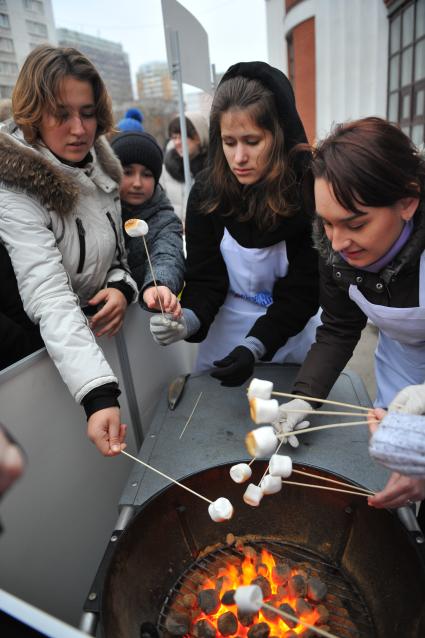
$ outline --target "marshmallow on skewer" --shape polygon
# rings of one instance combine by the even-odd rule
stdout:
[[[247,488],[243,496],[243,499],[246,504],[256,507],[260,504],[263,496],[263,492],[260,487],[252,483],[250,483]]]
[[[248,388],[248,399],[250,400],[254,398],[270,399],[272,394],[273,388],[273,382],[270,381],[253,378]]]
[[[133,218],[126,221],[124,225],[127,234],[132,237],[139,237],[144,236],[148,233],[149,229],[148,224],[144,220],[138,219]]]
[[[233,515],[234,510],[232,505],[230,501],[224,497],[220,497],[208,506],[208,512],[211,518],[215,522],[223,522],[230,519]]]
[[[268,423],[272,423],[278,420],[279,416],[279,405],[277,399],[263,399],[255,397],[249,401],[251,418],[257,424]]]
[[[243,613],[254,613],[260,610],[263,604],[263,594],[261,588],[257,585],[249,585],[245,586],[239,586],[234,593],[234,600],[239,611]]]
[[[240,463],[235,465],[230,468],[230,476],[234,482],[240,484],[245,482],[251,477],[252,473],[251,467],[245,463]]]
[[[278,439],[272,426],[264,426],[248,432],[245,441],[248,452],[253,457],[260,457],[269,456],[273,454],[278,444]]]
[[[260,486],[262,490],[264,495],[268,495],[278,493],[282,488],[282,481],[281,477],[269,475],[264,476],[261,481]]]
[[[274,455],[270,458],[269,467],[269,474],[275,477],[287,478],[291,476],[292,472],[292,461],[291,457],[277,454],[272,454]]]

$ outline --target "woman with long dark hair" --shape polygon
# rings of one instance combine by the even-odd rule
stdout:
[[[187,267],[182,301],[183,315],[179,322],[164,322],[162,317],[151,318],[151,331],[156,341],[164,345],[183,338],[200,344],[196,371],[212,370],[212,376],[229,386],[241,385],[252,373],[255,361],[262,359],[277,362],[302,362],[314,338],[318,307],[318,265],[311,238],[311,215],[301,206],[300,183],[304,162],[292,164],[289,157],[291,149],[298,143],[307,140],[296,107],[292,87],[284,74],[263,62],[234,64],[225,74],[214,96],[210,119],[210,138],[208,166],[195,183],[189,198],[186,222]]]
[[[378,329],[379,337],[375,357],[375,371],[377,387],[376,407],[416,414],[425,413],[425,251],[425,160],[409,139],[399,128],[380,118],[371,117],[338,125],[331,134],[314,149],[311,167],[316,211],[315,240],[320,256],[322,323],[317,332],[317,337],[296,379],[293,391],[301,397],[281,407],[281,428],[289,432],[306,416],[300,412],[312,408],[301,396],[326,397],[350,357],[369,318]],[[425,481],[394,473],[384,491],[368,500],[376,507],[397,507],[409,500],[419,500],[425,497]],[[298,408],[300,413],[285,413],[285,408]]]

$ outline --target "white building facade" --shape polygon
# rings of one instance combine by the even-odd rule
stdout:
[[[299,109],[311,141],[326,134],[334,122],[374,115],[385,117],[399,124],[417,145],[423,143],[425,132],[425,0],[266,0],[269,61],[286,72],[293,83]]]
[[[56,44],[56,33],[52,9],[51,0],[0,0],[0,98],[10,98],[19,70],[30,51],[40,44],[46,42]]]

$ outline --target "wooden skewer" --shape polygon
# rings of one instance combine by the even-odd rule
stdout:
[[[157,469],[134,456],[123,450],[121,450],[121,454],[123,454],[135,461],[141,464],[147,468],[153,471],[175,484],[184,489],[203,500],[211,504],[214,502],[202,495],[193,490]]]
[[[307,401],[314,401],[334,405],[353,408],[359,410],[363,410],[368,411],[374,408],[369,407],[359,406],[358,405],[331,400],[312,397],[282,392],[272,391],[271,395],[281,396],[291,398],[301,399]]]
[[[195,403],[191,413],[181,433],[179,437],[179,439],[181,439],[192,417],[196,408],[203,393],[202,391],[201,391]]]
[[[151,273],[158,298],[159,303],[162,314],[165,319],[165,315],[160,296],[153,268],[151,261],[150,256],[147,245],[144,234],[143,236],[142,234],[142,240],[143,238],[144,245],[146,252]]]
[[[269,471],[270,466],[270,462],[269,462],[266,469],[261,478],[258,484],[258,487],[260,487],[262,481]],[[277,454],[283,444],[283,440],[281,440],[274,454]],[[253,460],[255,460],[254,458]]]
[[[329,478],[320,476],[304,471],[300,470],[292,469],[292,473],[303,475],[320,480],[340,485],[362,491],[369,495],[374,495],[374,492],[365,488],[353,486],[345,482],[334,479]],[[260,487],[261,482],[268,472],[270,467],[270,462],[258,484]],[[283,441],[281,441],[274,454],[278,454],[279,450],[283,443]],[[254,457],[250,464],[256,459]]]
[[[369,495],[374,495],[374,492],[368,489],[357,486],[353,486],[345,482],[333,479],[326,477],[320,476],[307,472],[299,470],[293,469],[292,472],[293,473],[310,477],[321,480],[340,485],[352,488],[361,491],[363,491]]]
[[[336,423],[319,426],[297,430],[292,431],[285,433],[281,433],[277,435],[277,439],[287,438],[291,435],[298,436],[302,434],[320,430],[327,429],[343,427],[349,427],[359,425],[368,425],[368,421],[363,420],[361,421],[357,421],[341,423]]]
[[[338,636],[332,634],[325,630],[310,624],[302,619],[280,610],[267,603],[263,603],[261,607],[271,611],[275,613],[284,619],[288,619],[297,624],[300,624],[309,629],[326,638],[338,638]]]
[[[362,415],[355,412],[333,411],[312,410],[292,409],[285,409],[285,413],[295,413],[319,415],[348,416],[353,416],[358,417]]]
[[[298,482],[292,481],[282,480],[282,483],[292,485],[312,488],[315,489],[319,489],[344,493],[357,495],[367,497],[375,493],[370,494],[366,494],[363,492],[352,490],[348,490],[326,486],[317,485]]]

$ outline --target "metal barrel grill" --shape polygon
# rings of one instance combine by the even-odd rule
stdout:
[[[265,497],[258,508],[249,507],[241,499],[246,486],[231,482],[229,471],[232,464],[247,459],[243,441],[246,433],[251,427],[246,397],[242,389],[222,390],[208,376],[190,377],[178,408],[170,413],[165,396],[158,409],[150,431],[139,453],[139,457],[212,500],[225,495],[235,507],[234,517],[226,523],[216,524],[210,520],[205,502],[138,465],[133,468],[120,501],[127,523],[114,532],[85,605],[86,618],[99,616],[104,638],[139,638],[141,626],[153,626],[160,636],[168,636],[165,626],[167,615],[182,585],[192,573],[208,570],[210,565],[231,555],[236,550],[226,545],[226,534],[247,538],[254,547],[265,547],[278,559],[312,563],[326,584],[329,592],[342,601],[354,621],[360,638],[420,638],[425,635],[425,544],[411,510],[403,510],[410,532],[395,512],[370,508],[365,497],[287,485],[277,494]],[[296,469],[306,469],[318,478],[306,478],[304,482],[319,483],[323,476],[378,490],[387,480],[386,472],[372,463],[367,454],[367,427],[356,426],[335,431],[325,431],[304,437],[298,450],[289,450]],[[369,398],[358,376],[344,372],[333,389],[331,398],[367,406]],[[297,370],[296,366],[263,365],[256,376],[273,380],[276,388],[284,391],[290,387]],[[340,612],[337,606],[332,612],[332,629],[336,635],[348,635]],[[184,436],[179,438],[184,424],[200,392],[204,394]],[[254,461],[253,482],[258,482],[267,466],[266,461]],[[324,424],[328,419],[315,414],[312,425]]]

